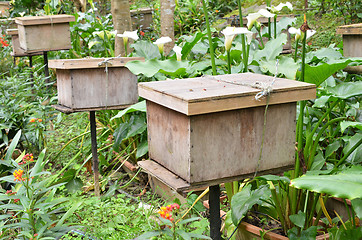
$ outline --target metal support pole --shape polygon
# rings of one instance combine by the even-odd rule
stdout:
[[[32,87],[34,82],[33,69],[32,70],[33,65],[32,56],[29,56],[29,61],[30,73],[30,77],[33,83],[32,82]]]
[[[94,181],[94,188],[95,196],[100,196],[99,176],[99,162],[97,152],[97,143],[96,128],[95,111],[90,111],[90,119],[91,139],[91,144],[93,165]]]
[[[219,185],[209,186],[209,195],[210,215],[210,237],[214,240],[221,240],[221,231],[220,233],[221,228],[220,207],[220,187]]]
[[[47,51],[46,51],[42,53],[44,54],[43,55],[45,67],[44,69],[46,78],[48,79],[46,81],[48,84],[49,80],[49,75],[48,60]]]

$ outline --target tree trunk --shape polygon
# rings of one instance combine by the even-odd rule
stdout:
[[[165,44],[164,49],[165,55],[166,55],[170,52],[174,45],[175,36],[174,35],[174,16],[175,4],[175,0],[160,0],[160,7],[161,13],[160,11],[161,19],[161,35],[164,37],[169,36],[173,41],[170,43]]]
[[[114,29],[115,31],[116,29],[118,34],[123,34],[124,31],[131,31],[132,29],[131,19],[130,12],[129,1],[127,0],[111,0],[111,10],[113,19]],[[125,57],[125,53],[123,39],[119,37],[115,37],[115,56],[121,55],[120,54]]]
[[[85,0],[75,0],[73,1],[76,8],[77,12],[85,12],[86,10],[87,1]]]

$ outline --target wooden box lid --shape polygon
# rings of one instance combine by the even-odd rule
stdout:
[[[359,24],[355,24],[339,26],[336,31],[337,34],[348,35],[361,35],[362,33],[362,23],[357,23]]]
[[[18,35],[18,29],[7,29],[6,32],[7,34],[12,36],[13,35]]]
[[[65,23],[75,21],[75,17],[72,15],[60,14],[62,15],[55,15],[39,16],[35,16],[19,17],[15,18],[15,23],[21,25],[27,26],[28,25],[39,25],[46,24]]]
[[[240,74],[233,74],[214,76],[207,76],[196,78],[170,80],[154,82],[139,83],[139,95],[144,98],[151,101],[189,116],[207,113],[254,107],[266,105],[266,96],[256,101],[255,96],[263,90],[258,86],[268,86],[273,82],[273,77],[254,73],[244,73]],[[280,78],[276,78],[270,95],[269,104],[278,104],[313,99],[316,97],[316,85],[292,80]]]
[[[137,60],[144,61],[144,58],[140,57],[118,57],[116,58],[94,58],[72,59],[66,59],[50,60],[49,63],[49,68],[62,69],[83,69],[96,68],[105,67],[105,63],[107,62],[107,67],[120,67],[125,66],[126,62]]]

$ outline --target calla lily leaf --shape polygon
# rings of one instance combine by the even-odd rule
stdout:
[[[142,40],[140,41],[135,42],[137,43],[131,44],[132,49],[133,47],[135,51],[134,50],[133,56],[143,57],[147,60],[156,58],[160,58],[161,55],[160,54],[157,46],[148,41]]]
[[[356,81],[358,82],[349,82],[341,83],[337,85],[334,87],[327,87],[327,90],[334,96],[338,98],[345,99],[347,99],[356,96],[362,95],[362,82],[360,81]]]
[[[278,69],[278,73],[279,73],[283,74],[286,78],[290,79],[294,79],[296,78],[296,74],[299,67],[300,66],[296,63],[295,63],[293,59],[288,57],[282,56],[279,61]],[[260,68],[263,73],[269,72],[274,75],[276,70],[276,63],[275,59],[267,61],[261,60],[260,63]]]
[[[351,127],[357,128],[361,130],[362,130],[362,123],[360,122],[344,121],[340,123],[341,129],[342,134],[346,129],[346,128]]]
[[[185,73],[187,68],[189,67],[189,63],[181,61],[177,61],[174,59],[170,59],[162,61],[154,59],[149,60],[144,62],[140,61],[132,61],[127,63],[126,66],[131,72],[137,75],[142,74],[143,74],[147,77],[151,77],[155,75],[156,73],[161,72],[162,72],[168,75],[177,77]]]
[[[273,60],[282,52],[283,48],[283,43],[284,45],[287,41],[287,35],[283,33],[284,34],[280,34],[276,39],[273,39],[269,41],[265,44],[265,48],[261,50],[255,52],[254,57],[255,60],[260,60],[264,57],[267,61],[272,60]]]
[[[306,189],[315,192],[328,194],[332,196],[337,197],[349,199],[354,199],[362,197],[362,166],[355,166],[352,168],[344,171],[338,174],[332,175],[305,175],[295,179],[291,180],[291,186],[295,187],[299,189]]]
[[[316,84],[318,86],[334,73],[345,68],[351,61],[352,60],[345,59],[343,60],[338,60],[331,64],[332,63],[325,63],[315,66],[311,66],[307,64],[305,66],[305,82]]]

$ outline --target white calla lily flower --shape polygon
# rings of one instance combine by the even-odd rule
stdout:
[[[158,39],[154,42],[152,43],[157,45],[159,50],[162,55],[164,51],[164,44],[167,43],[172,42],[172,39],[171,38],[167,36],[168,37],[162,37]]]
[[[139,38],[137,34],[137,30],[133,31],[124,31],[124,33],[122,34],[117,34],[117,37],[122,37],[124,42],[124,45],[127,45],[129,37],[130,38],[134,40],[138,40]]]
[[[254,33],[253,32],[250,32],[245,34],[246,36],[247,44],[250,45],[253,38]]]
[[[252,13],[250,14],[246,17],[247,19],[247,27],[250,31],[251,29],[252,28],[254,24],[261,15],[262,14],[256,13]]]
[[[280,3],[277,7],[276,5],[275,10],[279,11],[278,12],[282,10],[282,8],[286,7],[290,9],[288,10],[291,10],[292,12],[293,8],[293,7],[291,3],[289,2],[285,2],[287,3]]]
[[[233,40],[236,35],[241,34],[246,34],[251,32],[246,28],[244,27],[226,27],[225,29],[220,32],[223,33],[225,37],[225,47],[226,51],[229,51],[231,49],[231,45]]]
[[[174,52],[176,53],[177,61],[181,61],[182,57],[182,52],[181,54],[182,48],[176,45],[175,45],[173,49]]]
[[[297,29],[293,27],[290,27],[288,30],[289,33],[291,34],[295,34],[295,40],[301,39],[300,38],[302,35],[302,33],[300,29]],[[307,30],[307,39],[313,36],[316,32],[315,30]]]
[[[270,18],[274,17],[276,15],[274,14],[269,12],[269,11],[265,9],[261,9],[257,12],[260,14],[265,17]]]

